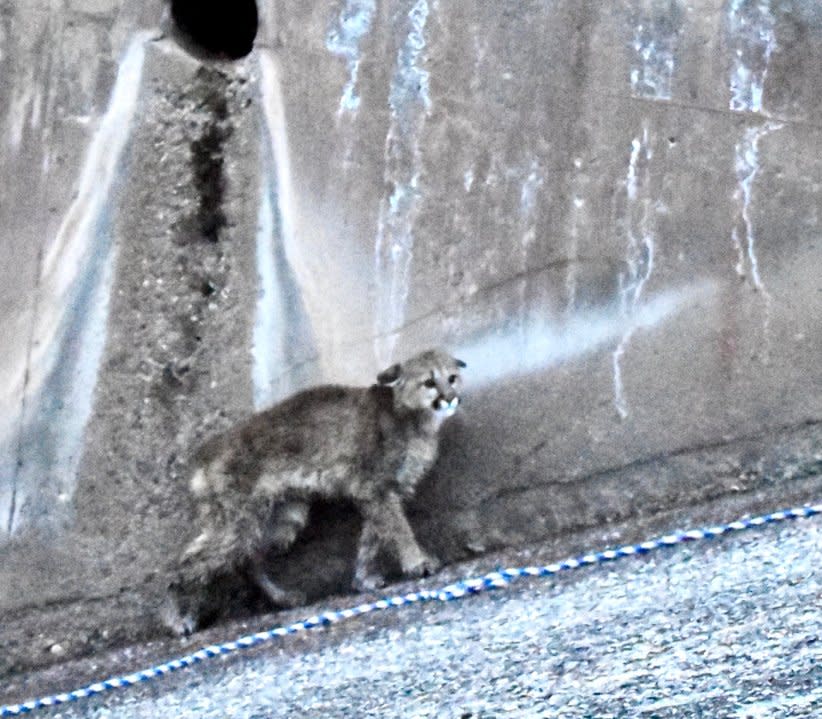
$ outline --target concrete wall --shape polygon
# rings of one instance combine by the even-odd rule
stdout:
[[[433,0],[271,0],[259,3],[260,27],[254,51],[238,61],[204,60],[189,43],[182,49],[164,3],[79,0],[0,2],[0,236],[5,260],[0,266],[0,409],[0,602],[10,662],[37,662],[67,617],[86,632],[70,648],[135,636],[151,624],[139,590],[176,553],[187,529],[186,453],[200,438],[258,407],[317,381],[367,383],[385,365],[427,345],[444,344],[468,362],[465,410],[448,428],[441,461],[412,511],[422,541],[446,558],[696,502],[818,472],[822,463],[820,204],[822,200],[822,8],[813,0],[652,0],[450,3]],[[282,572],[315,595],[345,586],[355,519],[326,507],[312,535]],[[34,627],[44,647],[26,648]]]

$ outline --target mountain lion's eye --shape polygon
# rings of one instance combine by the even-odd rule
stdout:
[[[429,378],[423,383],[425,387],[429,388],[433,388],[436,387],[436,383],[434,379],[433,378]]]
[[[454,384],[457,380],[457,375],[453,374],[449,376],[448,380],[450,384]]]

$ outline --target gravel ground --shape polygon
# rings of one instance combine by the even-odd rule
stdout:
[[[822,717],[822,632],[820,608],[822,601],[822,520],[816,518],[685,546],[552,580],[521,580],[502,590],[447,604],[415,606],[358,619],[231,658],[223,658],[152,683],[38,714],[45,717],[244,717],[426,717],[474,719],[497,717]],[[165,645],[166,656],[181,652],[180,645]],[[200,635],[183,651],[190,651],[205,640]],[[218,638],[231,637],[224,626]],[[304,610],[286,620],[311,613]]]

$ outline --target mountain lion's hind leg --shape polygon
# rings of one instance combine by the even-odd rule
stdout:
[[[308,520],[309,506],[307,502],[299,501],[289,501],[276,504],[271,514],[270,523],[266,530],[266,539],[265,546],[261,548],[250,557],[250,573],[253,580],[275,607],[287,608],[303,605],[306,600],[304,593],[294,590],[287,590],[279,586],[267,573],[264,559],[270,548],[277,553],[284,553],[289,549]]]

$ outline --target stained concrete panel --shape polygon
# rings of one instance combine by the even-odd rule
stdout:
[[[0,267],[0,329],[10,340],[0,363],[4,433],[0,439],[0,588],[0,608],[16,621],[8,632],[9,663],[36,664],[52,639],[76,652],[154,631],[151,596],[191,528],[186,490],[187,456],[194,443],[257,407],[319,380],[367,384],[383,366],[427,345],[445,344],[468,363],[464,409],[446,428],[441,458],[410,510],[422,543],[446,559],[572,530],[800,479],[819,471],[822,412],[818,209],[822,200],[821,126],[815,122],[822,20],[814,2],[660,1],[445,4],[424,0],[305,2],[260,2],[261,29],[253,53],[237,62],[192,57],[169,37],[162,4],[73,3],[74,9],[9,2],[0,46],[9,81],[1,86],[7,142],[0,149],[2,240],[7,262]],[[350,511],[321,506],[300,548],[273,568],[312,596],[347,590],[357,519]],[[41,644],[23,641],[37,626]]]

